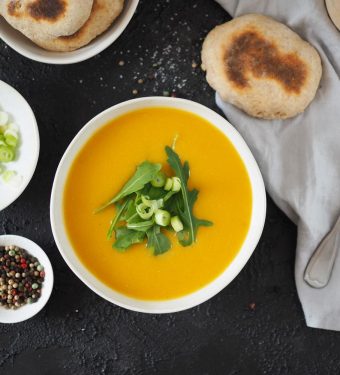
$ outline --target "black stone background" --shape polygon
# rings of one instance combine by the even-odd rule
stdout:
[[[27,236],[43,247],[52,261],[55,273],[55,287],[51,298],[45,309],[29,321],[14,325],[0,325],[0,375],[116,374],[120,375],[179,374],[255,374],[288,374],[309,375],[340,374],[340,333],[306,328],[294,281],[294,257],[296,242],[296,228],[268,198],[268,212],[263,236],[253,256],[238,277],[224,290],[208,302],[187,311],[168,315],[148,315],[127,311],[104,301],[78,280],[62,259],[54,243],[49,222],[49,203],[53,177],[59,161],[68,144],[85,123],[95,115],[110,106],[136,96],[163,95],[167,92],[175,92],[177,96],[197,101],[217,111],[214,101],[214,92],[207,84],[200,68],[200,51],[203,38],[212,27],[229,19],[228,15],[212,0],[142,0],[137,13],[121,37],[106,51],[86,62],[67,66],[52,66],[31,61],[20,56],[0,41],[0,78],[18,89],[30,103],[37,117],[41,140],[41,152],[37,170],[28,188],[16,202],[0,213],[0,232]],[[143,84],[136,83],[139,78],[146,80]],[[119,65],[119,61],[125,61],[124,67]],[[193,62],[199,65],[195,68],[191,67]]]

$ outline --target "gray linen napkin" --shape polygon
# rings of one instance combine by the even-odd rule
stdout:
[[[340,34],[329,18],[323,0],[263,0],[259,1],[249,0],[217,0],[228,12],[231,16],[238,16],[249,13],[260,13],[270,16],[286,24],[317,49],[322,59],[323,71],[320,87],[314,100],[304,113],[292,119],[271,121],[252,118],[233,106],[224,102],[216,95],[217,103],[230,121],[239,131],[246,140],[259,164],[268,192],[276,203],[298,227],[298,235],[295,270],[296,286],[308,326],[322,329],[340,330],[340,255],[336,257],[332,275],[328,285],[321,289],[314,289],[305,282],[303,277],[306,266],[311,256],[325,235],[331,230],[340,214],[340,38]]]

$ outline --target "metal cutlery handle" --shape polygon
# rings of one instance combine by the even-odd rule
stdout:
[[[332,271],[337,252],[340,247],[340,215],[337,221],[333,228],[326,236],[322,241],[311,257],[305,271],[304,280],[311,286],[315,288],[323,288],[328,284]]]

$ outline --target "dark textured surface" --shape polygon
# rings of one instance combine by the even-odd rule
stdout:
[[[340,374],[340,334],[306,328],[296,291],[293,276],[296,229],[269,199],[266,224],[262,238],[254,254],[240,275],[223,291],[211,300],[193,309],[176,314],[156,316],[133,313],[112,305],[95,295],[73,275],[62,259],[54,243],[49,222],[49,199],[54,174],[59,160],[68,144],[80,128],[93,116],[109,106],[136,96],[163,95],[164,91],[175,91],[178,96],[195,100],[216,110],[213,91],[209,88],[199,67],[193,68],[192,62],[198,63],[202,39],[213,26],[228,19],[228,15],[211,0],[144,0],[140,4],[137,14],[117,42],[100,55],[86,62],[71,66],[49,66],[26,60],[0,42],[0,78],[17,88],[28,100],[37,116],[41,139],[41,153],[37,170],[31,183],[19,200],[0,213],[0,232],[27,236],[42,246],[50,257],[55,271],[55,290],[45,310],[29,321],[14,325],[0,325],[0,375],[137,374],[281,374]],[[143,84],[136,83],[139,78],[146,80]]]

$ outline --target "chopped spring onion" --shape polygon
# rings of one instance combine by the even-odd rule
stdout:
[[[11,136],[13,135],[10,135],[6,136],[6,142],[9,146],[14,147],[16,147],[18,142],[18,138]]]
[[[176,233],[182,231],[184,227],[182,222],[178,216],[175,216],[171,218],[171,225],[174,230]]]
[[[4,172],[3,171],[2,178],[3,182],[10,185],[15,188],[17,188],[21,185],[22,181],[22,176],[17,174],[17,172],[12,170],[8,170]]]
[[[5,170],[3,166],[0,165],[0,176],[4,171]]]
[[[2,175],[2,178],[5,183],[11,182],[10,181],[16,174],[16,172],[11,170],[7,170],[9,171],[5,171]]]
[[[7,129],[14,131],[17,133],[19,132],[19,126],[15,123],[12,122],[7,125]]]
[[[172,178],[167,178],[166,181],[164,188],[164,190],[169,191],[172,189],[173,182]]]
[[[181,182],[179,178],[177,177],[173,177],[171,178],[167,178],[164,188],[166,191],[170,191],[177,192],[181,190]]]
[[[18,142],[18,134],[16,132],[9,130],[7,130],[4,134],[5,137],[5,141],[9,146],[16,147]]]
[[[141,198],[142,201],[146,206],[151,207],[153,207],[155,211],[156,210],[163,207],[164,203],[164,200],[162,199],[154,200],[150,200],[148,196],[146,196],[142,195]]]
[[[2,145],[1,147],[0,145],[0,162],[9,162],[14,160],[15,155],[14,151],[11,147]]]
[[[153,180],[151,180],[151,185],[155,187],[162,187],[164,186],[166,181],[166,177],[164,173],[161,171],[159,171],[155,176]]]
[[[172,186],[171,190],[174,192],[177,192],[181,190],[181,182],[179,178],[177,177],[172,177]]]
[[[155,211],[155,209],[153,206],[149,206],[144,203],[141,203],[136,206],[136,211],[141,218],[145,220],[151,218]]]
[[[0,126],[3,126],[7,124],[9,119],[9,116],[7,112],[1,111],[0,112]]]
[[[157,225],[164,226],[164,227],[169,225],[171,216],[169,212],[165,210],[158,209],[155,213],[155,221]]]

